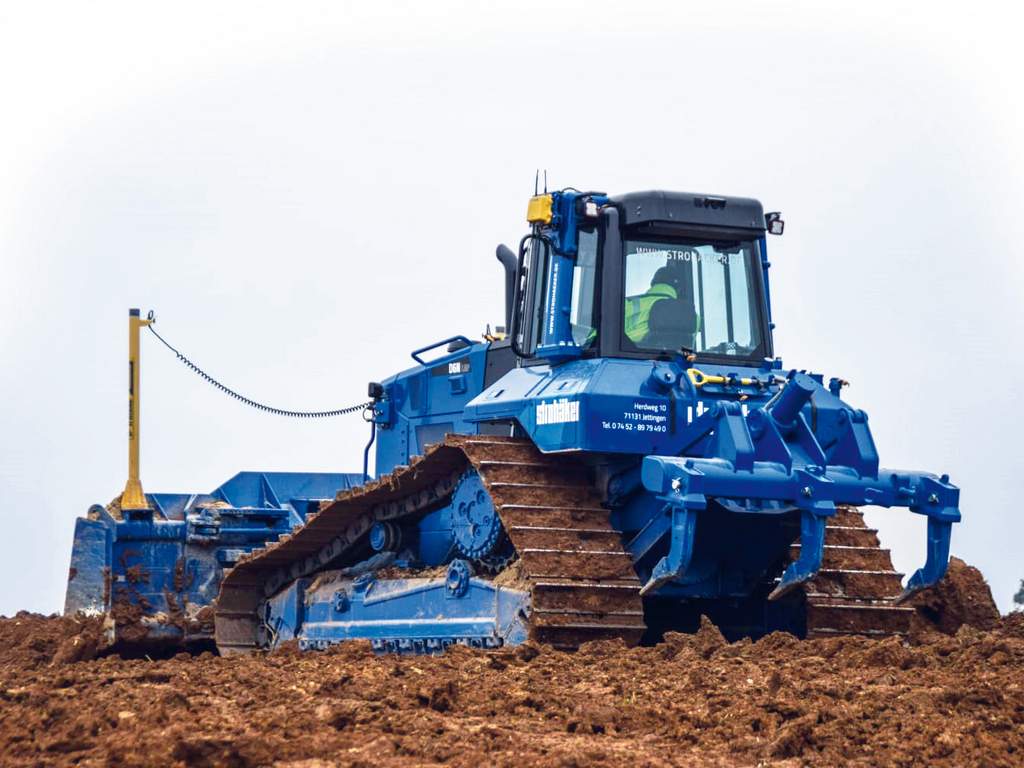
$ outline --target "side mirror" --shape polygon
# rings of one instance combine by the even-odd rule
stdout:
[[[774,235],[782,235],[783,233],[785,224],[781,216],[781,212],[772,212],[765,214],[765,222],[768,233]]]

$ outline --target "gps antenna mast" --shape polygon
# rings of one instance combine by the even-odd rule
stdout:
[[[128,479],[120,500],[121,510],[142,510],[150,508],[139,478],[140,449],[139,442],[140,368],[140,329],[151,324],[153,319],[141,319],[139,309],[133,307],[129,312],[129,434]]]

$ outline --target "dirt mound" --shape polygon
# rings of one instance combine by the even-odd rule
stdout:
[[[0,618],[0,668],[17,667],[24,669],[34,669],[41,666],[58,665],[91,660],[104,648],[103,622],[100,618],[47,616],[20,611],[13,619]]]
[[[918,609],[912,629],[912,637],[921,638],[936,630],[947,635],[955,634],[964,624],[986,630],[993,629],[1000,621],[1000,615],[988,585],[980,571],[956,557],[951,557],[946,575],[936,586],[917,595],[911,602]]]
[[[68,638],[82,637],[85,625],[75,620],[24,615],[0,621],[0,750],[4,765],[231,766],[403,765],[428,763],[565,766],[586,765],[895,765],[928,764],[1008,766],[1024,763],[1024,619],[1010,616],[988,631],[964,625],[952,636],[936,633],[920,644],[852,638],[800,641],[786,633],[729,644],[707,620],[696,635],[671,634],[655,648],[626,648],[620,641],[588,644],[574,654],[529,645],[486,653],[459,647],[439,657],[374,656],[365,643],[349,643],[322,653],[300,653],[292,645],[276,653],[224,658],[208,653],[154,661],[109,656],[58,664]]]
[[[1024,639],[1024,611],[1016,611],[1002,618],[1001,624],[1001,628],[1004,633],[1013,637]]]

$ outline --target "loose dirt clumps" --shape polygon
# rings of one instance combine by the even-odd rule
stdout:
[[[6,676],[9,670],[16,669],[23,671],[48,666],[56,666],[94,659],[105,647],[104,621],[98,617],[45,617],[21,611],[13,619],[0,618],[0,675]]]
[[[992,629],[1000,622],[1000,615],[989,588],[980,571],[956,557],[951,557],[945,577],[934,587],[921,593],[912,600],[917,610],[917,617],[912,631],[916,634],[933,630],[952,635],[965,624],[981,629]]]
[[[628,648],[620,641],[595,642],[571,654],[529,644],[486,653],[458,647],[440,656],[375,656],[364,642],[347,643],[323,652],[300,653],[293,642],[275,653],[223,658],[207,653],[152,660],[68,651],[88,645],[100,625],[94,621],[22,614],[0,621],[0,759],[2,765],[189,766],[465,765],[550,766],[629,765],[653,766],[1024,765],[1024,615],[1012,615],[978,627],[965,622],[951,635],[933,629],[909,640],[844,637],[804,641],[783,633],[729,644],[706,618],[695,635],[670,633],[655,647]]]

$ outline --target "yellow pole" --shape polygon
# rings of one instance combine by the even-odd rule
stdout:
[[[121,508],[133,510],[150,508],[139,478],[140,450],[139,436],[140,426],[139,412],[140,400],[140,329],[151,324],[152,320],[140,318],[140,309],[134,308],[129,310],[129,437],[128,478],[124,491],[121,496]]]

